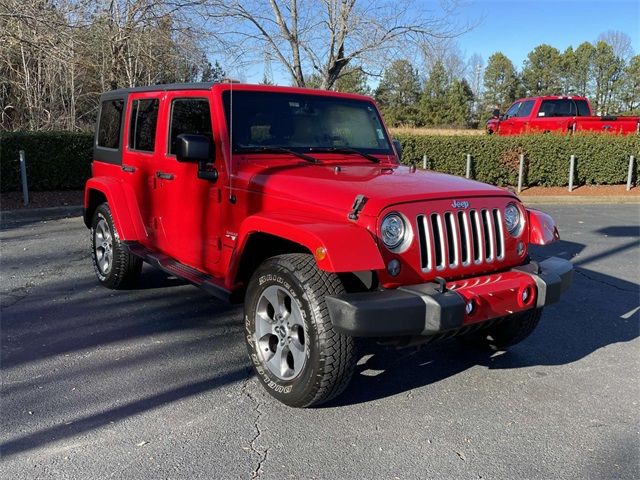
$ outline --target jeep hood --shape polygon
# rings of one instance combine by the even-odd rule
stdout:
[[[346,165],[338,167],[334,164],[328,165],[291,165],[267,168],[253,173],[248,181],[250,190],[257,191],[268,196],[275,196],[296,203],[312,204],[346,213],[350,210],[357,195],[363,194],[368,200],[362,212],[363,215],[377,216],[383,208],[397,204],[450,198],[459,200],[465,198],[495,196],[514,196],[504,189],[460,177],[429,171],[418,170],[413,172],[407,167],[398,166],[390,167],[375,165],[370,166]]]

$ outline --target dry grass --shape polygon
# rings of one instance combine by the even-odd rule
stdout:
[[[486,133],[483,129],[471,130],[473,129],[458,129],[436,128],[417,128],[401,127],[399,128],[391,128],[390,131],[394,134],[398,133],[402,134],[421,135],[482,135]]]

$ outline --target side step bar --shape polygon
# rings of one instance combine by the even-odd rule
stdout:
[[[164,254],[148,249],[137,242],[123,242],[123,246],[127,249],[129,253],[140,258],[147,263],[169,274],[180,278],[201,288],[218,299],[228,303],[230,300],[231,292],[220,285],[219,279],[193,268],[183,264],[172,258]]]

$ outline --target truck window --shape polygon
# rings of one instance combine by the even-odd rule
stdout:
[[[121,99],[107,100],[102,102],[99,122],[98,127],[98,146],[105,148],[118,149],[120,144],[120,133],[124,101]]]
[[[150,152],[154,152],[156,128],[159,106],[159,99],[145,99],[143,100],[133,100],[131,107],[131,113],[129,129],[129,148],[136,150]]]
[[[528,117],[530,114],[532,110],[533,106],[535,102],[534,100],[528,100],[523,102],[515,115],[515,117]]]
[[[591,112],[587,101],[585,100],[577,100],[575,101],[577,108],[577,115],[580,116],[591,116]]]
[[[516,116],[516,114],[522,103],[523,102],[519,102],[515,103],[509,108],[505,114],[506,118],[510,118]]]
[[[552,100],[543,100],[538,115],[540,117],[559,117],[576,116],[576,107],[574,101],[570,99],[556,99]]]
[[[207,136],[213,141],[210,109],[208,100],[204,98],[179,98],[172,101],[170,130],[169,135],[169,153],[173,155],[176,149],[176,139],[179,134],[198,134]]]

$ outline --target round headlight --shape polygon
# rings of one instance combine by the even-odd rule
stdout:
[[[401,245],[405,238],[406,228],[405,223],[401,216],[395,213],[391,213],[384,218],[381,225],[381,230],[383,243],[390,249],[393,249]]]
[[[505,209],[505,222],[507,229],[512,236],[517,236],[520,232],[522,224],[520,209],[513,203],[509,203]]]

